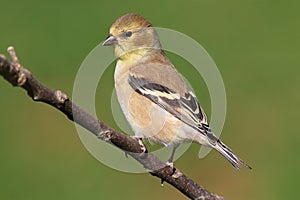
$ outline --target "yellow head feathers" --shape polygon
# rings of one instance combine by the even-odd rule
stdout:
[[[137,14],[125,14],[116,20],[112,25],[110,29],[110,34],[115,36],[125,32],[129,30],[133,31],[142,28],[144,28],[152,26],[151,23],[146,20],[141,16]]]
[[[161,47],[156,30],[152,27],[151,23],[146,20],[141,16],[137,14],[126,14],[115,21],[112,25],[110,29],[110,34],[108,38],[104,41],[103,46],[110,46],[114,47],[115,53],[118,58],[123,61],[127,60],[133,60],[139,57],[145,56],[147,54],[161,48]]]

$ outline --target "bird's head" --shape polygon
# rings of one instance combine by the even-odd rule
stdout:
[[[152,27],[151,23],[146,20],[141,16],[136,14],[126,14],[115,21],[110,28],[109,35],[102,45],[105,46],[113,46],[115,51],[116,56],[121,59],[131,58],[134,56],[142,56],[146,54],[154,49],[161,49],[161,47],[156,30]]]

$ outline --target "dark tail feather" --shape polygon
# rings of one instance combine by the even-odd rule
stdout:
[[[214,148],[224,156],[236,169],[240,169],[240,165],[242,165],[246,167],[251,170],[252,168],[246,163],[234,154],[231,149],[224,144],[224,143],[219,140],[217,140],[217,142],[214,147]]]

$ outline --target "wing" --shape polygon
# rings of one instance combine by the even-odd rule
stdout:
[[[137,92],[142,95],[146,97],[161,107],[183,122],[199,132],[209,137],[211,132],[207,120],[207,118],[203,110],[199,104],[197,99],[195,95],[190,91],[185,92],[183,96],[177,93],[171,89],[160,84],[154,83],[144,78],[139,78],[131,74],[129,77],[128,81],[131,87]]]

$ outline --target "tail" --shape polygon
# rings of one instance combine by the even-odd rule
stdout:
[[[214,146],[212,147],[214,148],[226,158],[236,169],[240,169],[240,165],[242,165],[251,170],[253,168],[246,163],[234,154],[233,151],[222,142],[218,139]]]

